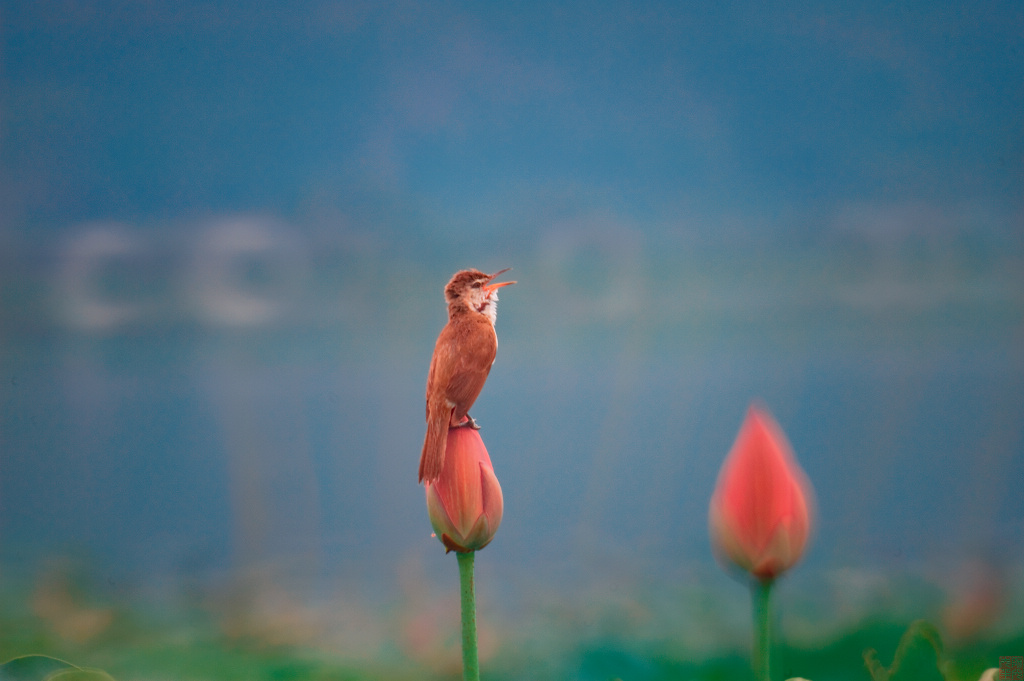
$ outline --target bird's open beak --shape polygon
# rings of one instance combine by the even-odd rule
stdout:
[[[484,286],[488,296],[496,290],[501,287],[517,283],[516,281],[505,281],[507,282],[493,283],[489,283]],[[505,272],[509,271],[512,268],[505,268],[489,276],[489,280],[492,280]]]

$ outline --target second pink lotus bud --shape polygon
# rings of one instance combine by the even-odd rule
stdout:
[[[722,467],[709,509],[709,522],[712,541],[718,553],[762,581],[769,581],[794,565],[802,556],[811,531],[813,504],[813,492],[809,481],[797,463],[783,432],[767,412],[751,406],[734,444]]]

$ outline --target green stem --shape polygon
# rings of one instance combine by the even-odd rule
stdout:
[[[474,574],[474,562],[475,552],[456,552],[459,567],[460,579],[462,626],[463,676],[464,681],[480,681],[478,660]]]
[[[771,630],[771,620],[770,597],[773,581],[769,579],[764,581],[758,580],[753,583],[754,643],[754,665],[755,675],[758,681],[771,681],[770,664]]]

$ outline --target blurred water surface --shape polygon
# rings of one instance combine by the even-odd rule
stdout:
[[[505,524],[480,561],[494,599],[515,610],[521,594],[698,581],[716,573],[706,537],[706,508],[719,466],[751,400],[761,400],[780,421],[818,492],[819,528],[802,573],[810,584],[851,568],[915,573],[951,589],[962,566],[979,560],[1019,581],[1024,535],[1024,172],[1022,14],[1017,4],[996,2],[970,13],[949,2],[831,10],[793,2],[772,10],[731,2],[715,9],[656,4],[643,13],[600,3],[496,9],[360,3],[271,4],[260,10],[223,4],[8,3],[0,17],[0,553],[5,569],[34,569],[52,555],[75,555],[112,581],[207,580],[264,569],[286,584],[338,584],[388,600],[399,590],[450,581],[452,566],[432,537],[415,474],[423,433],[423,389],[435,337],[446,319],[441,288],[456,268],[513,269],[518,285],[501,291],[498,359],[475,409],[505,494]]]

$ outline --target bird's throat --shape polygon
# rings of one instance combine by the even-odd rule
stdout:
[[[497,298],[493,296],[492,297],[485,299],[480,305],[475,308],[477,312],[486,316],[492,325],[494,325],[496,321]]]
[[[449,305],[448,315],[450,320],[463,315],[481,315],[487,318],[493,326],[496,320],[496,298],[492,298],[476,305],[464,300],[455,301]]]

